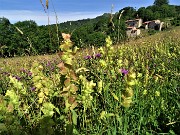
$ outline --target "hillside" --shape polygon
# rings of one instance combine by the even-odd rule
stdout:
[[[82,49],[77,52],[71,48],[72,43],[67,36],[64,38],[64,42],[60,44],[61,52],[56,55],[32,56],[19,57],[0,59],[0,123],[1,127],[0,132],[3,134],[93,134],[97,135],[102,134],[118,134],[122,135],[133,134],[147,135],[158,134],[166,134],[179,135],[180,119],[180,98],[179,91],[180,86],[179,82],[180,78],[180,26],[171,30],[161,32],[136,40],[127,42],[124,44],[112,45],[111,37],[107,37],[104,47],[92,49]]]
[[[117,48],[122,48],[132,47],[130,48],[139,47],[144,47],[149,44],[155,44],[153,45],[163,42],[161,41],[166,41],[166,39],[170,39],[174,41],[179,40],[180,34],[180,27],[176,27],[168,31],[166,31],[160,32],[153,35],[150,35],[142,38],[130,40],[130,41],[119,44],[114,45],[116,49]],[[24,68],[24,63],[33,63],[31,62],[35,60],[42,61],[46,61],[60,60],[58,55],[56,54],[52,55],[45,55],[33,56],[29,56],[9,58],[0,58],[0,62],[1,68],[2,68],[8,72],[18,72],[23,66]],[[75,58],[80,59],[88,55],[93,55],[92,48],[90,47],[88,48],[83,48],[78,51]],[[99,52],[99,48],[95,47],[95,52],[97,53]],[[17,68],[12,68],[10,71],[9,65],[14,65],[12,66]],[[21,61],[20,63],[17,61]]]
[[[38,26],[35,21],[31,20],[26,21],[18,22],[12,25],[8,19],[9,18],[0,18],[0,57],[9,57],[31,55],[52,54],[58,51],[58,47],[60,43],[63,39],[60,33],[71,33],[71,39],[77,47],[82,48],[90,47],[92,45],[97,47],[105,45],[105,40],[107,36],[110,36],[114,44],[127,41],[126,26],[125,21],[130,19],[141,18],[145,21],[160,19],[162,21],[167,21],[173,26],[180,26],[180,13],[179,6],[175,5],[170,5],[166,4],[161,6],[153,5],[146,7],[142,7],[137,10],[132,7],[125,7],[114,14],[106,13],[93,19],[88,19],[73,21],[64,22],[57,25],[42,26]],[[124,11],[120,19],[119,17],[122,11]]]

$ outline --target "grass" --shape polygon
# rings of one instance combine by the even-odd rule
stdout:
[[[175,29],[159,33],[122,44],[112,46],[109,38],[106,39],[106,45],[102,48],[96,48],[92,51],[91,49],[81,50],[74,55],[71,51],[71,42],[67,39],[65,43],[60,46],[63,52],[60,56],[56,55],[35,56],[4,59],[0,59],[1,70],[0,71],[0,83],[1,87],[0,92],[0,122],[1,126],[0,133],[17,134],[101,134],[121,134],[123,135],[144,134],[148,135],[153,134],[180,134],[179,130],[180,124],[180,97],[179,93],[180,67],[180,44],[179,33],[180,26]],[[86,54],[90,56],[85,58]],[[101,55],[94,55],[92,53]]]

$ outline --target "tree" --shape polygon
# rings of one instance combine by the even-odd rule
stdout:
[[[155,0],[154,3],[154,5],[158,6],[167,5],[169,4],[169,0]]]
[[[126,20],[129,19],[134,19],[132,18],[136,17],[136,9],[132,7],[126,7],[122,9],[118,12],[120,13],[122,13],[120,12],[124,10],[122,18]]]

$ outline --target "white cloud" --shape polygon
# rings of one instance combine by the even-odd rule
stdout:
[[[47,14],[50,14],[48,15],[44,12],[38,11],[20,10],[0,10],[0,17],[4,17],[9,19],[11,23],[15,23],[19,21],[32,20],[33,20],[39,25],[47,25],[48,23],[48,17],[49,15],[50,24],[55,24],[56,22],[56,18],[55,13],[51,12]],[[59,23],[61,22],[72,21],[77,20],[90,18],[94,18],[98,16],[103,14],[103,12],[57,12],[58,21]]]

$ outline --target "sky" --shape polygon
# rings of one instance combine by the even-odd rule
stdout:
[[[0,18],[3,17],[8,18],[12,24],[13,24],[19,21],[32,20],[34,20],[38,25],[42,25],[55,24],[56,22],[60,23],[62,22],[78,20],[90,18],[94,18],[101,15],[105,13],[110,13],[113,5],[113,13],[117,12],[121,9],[128,6],[133,7],[137,9],[141,7],[146,7],[152,5],[153,5],[154,0],[49,0],[49,7],[47,11],[45,12],[40,0],[0,0]],[[180,5],[180,0],[169,0],[169,4],[174,5]],[[47,0],[42,0],[42,1],[45,6],[46,1]],[[56,19],[56,14],[57,16],[58,19]]]

